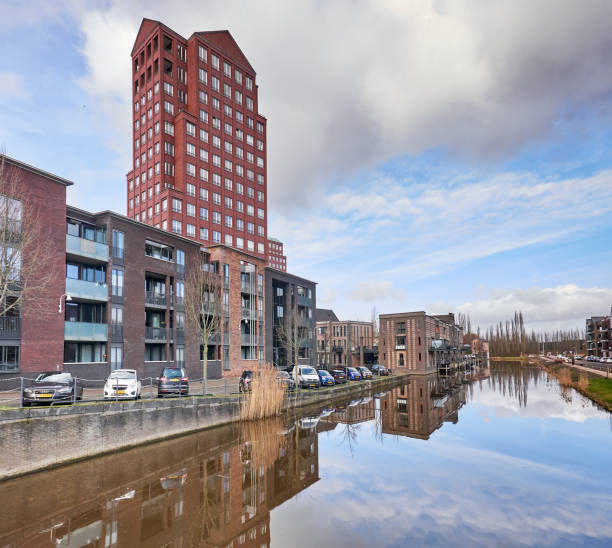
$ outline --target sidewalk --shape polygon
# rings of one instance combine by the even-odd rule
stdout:
[[[561,366],[566,366],[575,368],[584,371],[592,373],[599,376],[605,377],[609,377],[608,372],[602,370],[590,368],[582,365],[569,363],[564,362],[562,363],[555,362],[555,360],[547,357],[543,357],[539,358],[547,362],[555,364]]]

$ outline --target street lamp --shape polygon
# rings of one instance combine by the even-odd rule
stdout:
[[[62,300],[65,296],[65,301],[68,302],[72,300],[70,295],[66,293],[64,295],[63,293],[60,297],[58,308],[58,314],[62,314]]]

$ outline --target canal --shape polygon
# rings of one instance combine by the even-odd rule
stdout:
[[[307,414],[242,426],[234,424],[0,483],[0,548],[37,547],[274,547],[463,546],[612,546],[612,437],[610,415],[536,368],[504,362],[467,375],[444,378],[413,377],[408,384],[356,400],[335,402],[334,406],[308,410]]]

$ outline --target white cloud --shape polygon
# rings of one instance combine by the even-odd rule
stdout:
[[[0,72],[0,100],[6,100],[17,97],[26,97],[30,95],[26,92],[26,87],[24,84],[23,79],[19,74],[11,72]]]
[[[487,298],[461,304],[455,308],[460,312],[470,315],[473,324],[478,323],[482,326],[490,325],[504,319],[512,317],[515,311],[522,311],[528,327],[549,329],[557,327],[584,327],[585,318],[595,315],[604,315],[609,313],[612,305],[612,288],[591,287],[587,288],[572,284],[568,284],[549,288],[536,287],[509,289],[493,289]]]
[[[391,299],[402,299],[404,296],[404,292],[394,287],[390,281],[384,280],[372,280],[359,282],[348,294],[349,299],[357,301],[375,302]]]

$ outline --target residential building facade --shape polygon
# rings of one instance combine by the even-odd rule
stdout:
[[[196,32],[186,39],[158,21],[143,19],[132,50],[133,165],[127,176],[127,215],[136,220],[192,239],[206,246],[222,244],[267,260],[267,202],[266,119],[258,111],[258,90],[255,71],[228,31]]]
[[[283,244],[279,239],[269,237],[268,240],[268,267],[273,268],[285,272],[287,271],[287,262],[286,257],[283,250]]]
[[[431,316],[422,311],[392,314],[383,314],[379,316],[380,331],[379,336],[379,359],[381,364],[393,370],[426,374],[436,372],[439,366],[459,362],[462,343],[462,328],[455,324],[453,314]]]
[[[586,319],[586,338],[587,354],[591,356],[604,357],[612,357],[612,328],[611,324],[612,312],[612,307],[610,316],[596,316]]]
[[[345,367],[367,366],[375,363],[374,352],[374,331],[373,324],[369,322],[354,321],[350,320],[344,321],[333,321],[331,314],[328,321],[317,321],[316,328],[317,363],[320,368],[332,369],[336,366]]]
[[[301,365],[316,366],[315,335],[316,283],[306,279],[272,268],[266,268],[266,293],[268,297],[265,304],[266,310],[266,362],[280,368],[286,368],[297,363]],[[298,356],[294,356],[296,347]]]

